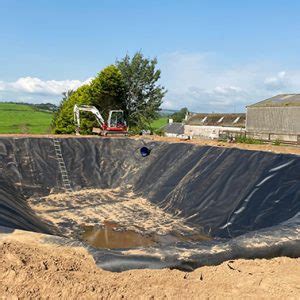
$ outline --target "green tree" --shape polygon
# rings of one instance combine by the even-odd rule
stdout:
[[[56,127],[56,124],[59,116],[61,112],[61,110],[64,105],[64,104],[67,100],[74,92],[73,90],[68,90],[67,92],[63,92],[62,95],[63,96],[61,101],[59,105],[53,115],[53,118],[51,123],[51,127],[54,128]]]
[[[73,116],[73,109],[75,104],[80,105],[93,105],[98,108],[105,120],[110,109],[124,108],[124,86],[121,73],[116,66],[112,65],[105,68],[93,79],[91,83],[80,87],[75,91],[71,91],[63,94],[63,98],[55,115],[52,124],[53,131],[56,133],[75,133],[75,126]],[[93,126],[99,126],[93,114],[86,112],[80,112],[81,120],[81,132],[90,133]]]
[[[188,113],[188,109],[185,107],[179,110],[179,111],[172,114],[171,117],[172,118],[174,122],[182,122],[185,118],[186,114]]]
[[[160,78],[161,72],[160,70],[156,68],[157,63],[157,59],[148,59],[143,56],[141,52],[137,52],[131,59],[129,55],[126,55],[122,60],[118,60],[116,64],[122,75],[124,84],[125,91],[123,103],[125,112],[130,126],[141,128],[149,128],[151,123],[158,115],[163,98],[166,92],[165,88],[157,83]]]
[[[89,85],[85,85],[80,87],[75,91],[68,92],[63,94],[63,98],[55,115],[52,124],[52,126],[54,133],[71,133],[75,132],[75,126],[73,116],[73,109],[75,104],[82,105],[81,104],[90,105],[90,99],[88,95]],[[87,122],[83,119],[82,126],[84,128],[88,126]]]
[[[124,109],[125,107],[124,102],[125,88],[121,72],[115,65],[110,65],[102,70],[92,81],[88,92],[90,99],[91,104],[97,107],[100,111],[106,120],[108,115],[108,111],[114,109]]]

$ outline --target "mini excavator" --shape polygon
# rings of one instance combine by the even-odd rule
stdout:
[[[93,128],[92,132],[104,136],[111,134],[128,135],[128,128],[124,116],[124,110],[109,110],[108,121],[105,121],[98,109],[94,106],[82,105],[75,105],[73,110],[74,116],[74,121],[76,125],[76,135],[80,135],[80,112],[83,111],[92,113],[95,117],[100,127],[101,128]]]

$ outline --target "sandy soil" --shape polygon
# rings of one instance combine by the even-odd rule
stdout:
[[[52,226],[54,225],[61,234],[65,236],[77,238],[80,231],[83,226],[97,226],[105,224],[107,222],[116,223],[122,228],[148,234],[154,233],[163,235],[172,232],[177,232],[193,234],[199,233],[199,229],[192,228],[185,223],[183,219],[167,213],[147,200],[136,196],[132,192],[125,193],[117,189],[87,189],[70,193],[54,194],[40,198],[29,198],[27,202],[39,217]]]
[[[73,248],[39,243],[34,233],[26,233],[22,238],[22,234],[11,234],[0,237],[0,294],[3,299],[46,298],[56,299],[60,298],[65,299],[229,299],[236,298],[295,299],[300,299],[300,259],[293,259],[284,257],[267,260],[239,260],[225,262],[219,266],[203,267],[190,273],[186,273],[176,270],[133,270],[120,273],[114,273],[102,270],[96,267],[92,257],[82,248]]]

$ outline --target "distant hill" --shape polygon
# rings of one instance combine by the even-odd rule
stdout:
[[[47,111],[52,112],[56,111],[58,108],[59,107],[54,104],[50,103],[32,104],[34,103],[18,102],[9,101],[5,102],[0,102],[1,105],[1,103],[5,104],[9,104],[24,105],[30,106],[35,109],[43,111]]]
[[[161,114],[159,115],[166,116],[171,115],[176,112],[178,112],[178,110],[172,110],[166,109],[162,109],[159,113]]]
[[[0,102],[0,133],[24,133],[41,134],[45,134],[50,133],[50,126],[52,118],[53,110],[56,109],[52,104],[30,104],[7,102]]]
[[[54,112],[59,108],[55,105],[50,103],[43,103],[41,104],[28,104],[31,105],[35,108],[39,110]]]

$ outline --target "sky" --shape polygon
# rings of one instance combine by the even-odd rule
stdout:
[[[12,101],[37,103],[48,102],[58,104],[64,91],[74,89],[88,82],[103,68],[128,54],[132,55],[139,50],[148,58],[158,57],[158,67],[162,71],[160,82],[168,91],[164,99],[162,107],[168,109],[179,109],[184,106],[195,112],[245,112],[245,106],[280,93],[300,93],[300,1],[296,0],[202,0],[91,0],[87,1],[79,0],[25,0],[0,0],[0,101]]]

